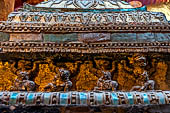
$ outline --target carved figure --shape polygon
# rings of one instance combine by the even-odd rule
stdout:
[[[34,82],[29,80],[28,73],[26,72],[21,71],[19,74],[17,79],[15,79],[14,86],[11,87],[11,90],[18,91],[33,91],[35,87],[35,83]]]
[[[118,87],[118,83],[116,81],[112,81],[111,78],[111,73],[109,72],[105,72],[103,71],[104,76],[103,76],[100,78],[99,79],[97,83],[97,87],[94,88],[94,90],[112,90],[116,91],[117,87]]]
[[[133,54],[134,55],[128,57],[128,60],[122,59],[118,64],[118,76],[117,80],[119,84],[123,91],[124,90],[132,90],[130,89],[134,86],[143,86],[146,81],[146,77],[142,75],[146,69],[147,64],[147,60],[144,54],[138,53],[137,53]]]
[[[147,65],[146,58],[142,56],[138,56],[136,59],[137,62],[139,66],[143,69],[143,73],[141,75],[143,79],[144,77],[144,81],[142,81],[142,86],[133,86],[131,90],[132,91],[136,90],[139,91],[154,90],[155,82],[156,81],[150,80],[149,81],[149,77],[147,71],[144,69]]]
[[[155,86],[155,81],[153,80],[149,80],[148,74],[147,71],[143,71],[145,72],[141,75],[145,77],[145,84],[144,82],[143,86],[136,86],[132,87],[131,91],[143,91],[150,90],[154,90]]]
[[[44,89],[46,90],[49,89],[53,91],[56,91],[58,89],[62,90],[63,89],[65,91],[69,91],[72,85],[72,83],[69,79],[70,75],[70,72],[68,70],[60,69],[59,70],[60,74],[55,76],[52,83],[50,83],[47,85],[46,85]],[[59,84],[56,85],[57,78],[58,79],[61,78],[60,80],[65,83],[61,84],[60,84],[58,85]]]
[[[59,72],[60,70],[62,80],[66,83],[60,85],[64,87],[64,91],[69,91],[72,85],[72,82],[69,80],[70,72],[67,70],[60,69]]]

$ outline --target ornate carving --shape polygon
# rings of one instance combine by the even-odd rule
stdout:
[[[169,53],[170,51],[169,46],[170,44],[168,43],[161,42],[155,43],[157,42],[149,43],[151,42],[147,43],[116,43],[112,42],[106,43],[91,43],[87,44],[83,43],[77,43],[75,42],[62,44],[50,42],[50,43],[37,42],[31,43],[33,42],[0,42],[0,51],[1,53],[14,52],[46,52],[65,53],[69,52],[74,53],[117,53],[136,52],[140,52],[144,53],[157,52]],[[32,48],[33,46],[39,48]],[[70,48],[65,48],[68,47]],[[77,47],[79,48],[74,48]]]
[[[60,74],[55,76],[52,82],[53,83],[50,83],[43,88],[46,90],[55,91],[61,89],[59,90],[69,91],[72,86],[72,82],[69,80],[70,74],[71,73],[67,70],[61,69],[59,70]],[[56,83],[57,80],[62,80],[60,81],[64,83],[60,84]]]
[[[70,72],[68,70],[60,69],[59,72],[60,70],[62,80],[64,81],[64,84],[60,85],[64,87],[64,91],[69,91],[72,85],[72,83],[69,79],[70,75]]]
[[[141,81],[142,85],[143,86],[136,86],[132,87],[131,91],[138,90],[139,91],[154,90],[155,86],[155,81],[153,80],[149,80],[149,77],[147,71],[145,70],[144,69],[147,65],[146,58],[143,56],[137,56],[139,57],[135,57],[138,58],[136,60],[138,63],[138,67],[139,65],[142,69],[143,68],[144,72],[143,70],[143,73],[140,75],[144,77],[144,81]]]
[[[46,2],[43,2],[35,6],[26,5],[20,11],[11,13],[8,18],[8,22],[0,22],[0,31],[10,33],[10,41],[23,41],[28,37],[28,41],[32,40],[29,37],[32,37],[33,42],[4,42],[0,42],[0,52],[5,53],[26,52],[30,53],[34,52],[42,55],[42,53],[53,53],[51,52],[59,53],[59,57],[55,57],[59,62],[63,57],[63,53],[81,53],[82,57],[86,53],[88,53],[88,57],[78,60],[83,60],[82,62],[69,64],[69,63],[62,64],[62,67],[69,70],[64,70],[59,67],[55,66],[53,61],[42,61],[37,67],[33,64],[33,69],[22,69],[22,66],[13,64],[13,68],[18,67],[15,71],[20,69],[21,71],[28,70],[25,72],[20,72],[17,79],[15,80],[14,85],[10,90],[31,91],[35,88],[35,83],[29,80],[28,74],[27,72],[35,70],[35,66],[37,69],[37,73],[42,77],[41,79],[35,74],[36,78],[35,80],[40,86],[38,90],[43,89],[45,90],[56,91],[60,90],[69,91],[73,85],[74,87],[75,90],[113,90],[115,91],[119,83],[122,89],[125,87],[126,91],[130,87],[136,85],[132,90],[138,87],[140,91],[150,90],[154,90],[155,81],[149,79],[146,69],[147,62],[145,57],[135,57],[133,63],[128,62],[129,58],[115,62],[118,64],[109,64],[112,65],[116,65],[117,67],[106,68],[109,63],[104,66],[94,65],[96,61],[89,61],[91,53],[118,53],[143,52],[147,53],[152,52],[159,52],[170,53],[170,43],[163,40],[161,43],[155,41],[139,43],[134,41],[130,42],[112,42],[111,35],[118,37],[111,33],[121,33],[123,32],[128,33],[133,31],[136,36],[135,39],[140,38],[136,33],[164,32],[169,33],[170,29],[170,24],[166,19],[164,13],[148,12],[139,8],[134,8],[126,2],[111,0],[50,0]],[[65,36],[64,33],[70,34],[68,33],[71,32],[77,34],[71,36],[76,37],[74,41],[60,41],[63,43],[43,42],[44,34],[55,34]],[[69,69],[72,72],[77,71],[72,79],[77,81],[73,84],[70,80],[70,74]],[[111,74],[115,69],[117,76],[115,78],[118,82],[112,80]],[[120,93],[118,96],[123,99],[119,103],[125,103],[124,99],[124,95]],[[100,76],[100,71],[105,69],[104,76]],[[40,95],[36,95],[39,100],[35,102],[41,102]],[[132,83],[126,84],[125,80],[129,80],[130,79]],[[49,77],[49,79],[43,81],[44,76]],[[90,95],[91,99],[95,98],[92,92]],[[60,75],[56,74],[58,68]],[[97,80],[97,87],[93,88],[96,84]],[[71,96],[75,97],[75,92]],[[100,41],[109,41],[106,43]],[[47,70],[45,74],[43,69]],[[48,80],[52,81],[50,84]],[[169,40],[168,33],[167,38]],[[19,37],[22,40],[18,40]],[[41,42],[35,42],[37,41],[43,41]],[[90,42],[96,42],[94,43],[88,43]],[[134,11],[136,12],[129,12]]]
[[[11,87],[11,90],[14,91],[33,91],[35,88],[35,83],[34,82],[29,80],[28,73],[27,72],[23,72],[21,71],[18,76],[16,80],[15,78],[14,86]]]
[[[126,9],[135,8],[128,3],[120,0],[48,0],[50,1],[43,2],[39,4],[36,5],[35,8],[74,8],[78,9],[76,8],[81,9],[100,9],[104,8],[109,9],[117,9],[124,8]]]
[[[47,11],[49,12],[43,12],[42,10],[38,11],[29,12],[26,10],[24,11],[14,12],[9,15],[8,18],[8,22],[0,22],[0,31],[7,32],[33,32],[37,33],[44,32],[90,32],[102,32],[100,31],[109,32],[117,32],[124,31],[128,32],[133,30],[134,31],[161,31],[169,31],[170,28],[167,20],[164,14],[155,12],[140,11],[136,12],[122,12],[108,13],[110,12],[103,13],[97,12],[95,13],[91,11],[85,12],[86,13],[71,11],[73,12],[67,12],[57,11],[53,12]],[[85,7],[92,3],[92,1],[82,1],[72,0],[68,2],[68,4],[72,4],[72,2],[75,2]],[[51,3],[57,4],[65,1],[48,1],[41,4],[48,4],[46,7],[48,7],[49,3],[53,2]],[[98,0],[94,0],[96,4],[97,3],[101,4],[105,1]],[[107,2],[114,4],[114,1],[106,1]],[[25,5],[25,9],[27,9],[26,7]]]
[[[29,25],[29,22],[35,22],[41,25],[42,24],[38,22],[41,22],[51,24],[56,24],[61,25],[59,24],[69,25],[67,24],[74,25],[86,25],[90,24],[91,25],[103,25],[101,24],[113,25],[119,23],[120,23],[126,24],[131,23],[128,25],[135,24],[139,25],[153,22],[159,23],[157,22],[167,22],[165,15],[163,13],[149,12],[126,12],[116,13],[118,12],[112,13],[96,13],[88,12],[84,13],[78,12],[71,12],[73,13],[67,12],[62,13],[60,12],[56,13],[36,12],[13,12],[15,13],[11,13],[8,17],[8,22],[28,22]],[[40,27],[42,26],[38,26]]]
[[[117,87],[118,87],[118,83],[116,81],[112,81],[111,78],[111,73],[109,72],[105,72],[103,71],[104,76],[100,77],[97,83],[97,87],[94,88],[94,90],[111,90],[116,91]]]
[[[14,22],[10,23],[0,22],[0,32],[5,32],[10,33],[12,32],[27,33],[31,32],[36,33],[44,32],[42,33],[60,33],[77,32],[88,32],[88,33],[93,31],[94,32],[110,32],[114,33],[127,32],[129,33],[133,31],[132,30],[135,32],[160,32],[160,30],[163,32],[169,32],[170,29],[170,25],[168,25],[165,23],[155,23],[157,22],[151,23],[136,23],[132,24],[124,23],[112,23],[107,25],[95,25],[91,24],[84,26],[83,26],[79,24],[69,24],[69,26],[66,26],[62,24],[51,24],[51,25],[47,23],[41,24],[43,23],[25,23],[27,24],[17,23],[18,22],[14,23]]]
[[[70,90],[85,91],[83,90],[89,91],[93,90],[97,86],[97,82],[99,78],[103,80],[103,74],[102,69],[107,75],[109,72],[114,73],[110,81],[114,80],[119,83],[119,90],[128,91],[134,86],[140,86],[140,89],[143,85],[145,90],[152,90],[148,87],[153,86],[148,80],[154,80],[156,84],[155,85],[157,89],[166,90],[170,89],[169,85],[168,87],[169,82],[167,77],[169,77],[169,72],[168,70],[169,66],[166,60],[169,56],[165,56],[161,54],[147,54],[148,61],[147,68],[141,65],[142,60],[137,59],[146,59],[144,56],[140,57],[136,57],[136,54],[128,53],[120,53],[98,54],[92,55],[88,54],[66,53],[41,54],[41,57],[39,57],[39,53],[8,53],[8,58],[4,58],[4,54],[0,54],[0,58],[7,60],[12,59],[23,58],[28,60],[10,61],[7,62],[1,61],[0,66],[0,90],[5,90],[9,91],[10,87],[13,86],[16,78],[19,79],[15,74],[18,70],[29,72],[29,80],[36,82],[36,91],[55,91],[53,92],[60,91],[64,91],[64,86],[65,82],[62,78],[59,69],[65,69],[70,70],[71,76],[69,77],[71,81],[74,81]],[[148,76],[144,71],[148,70]],[[47,86],[47,90],[43,88]],[[56,75],[57,72],[57,77]]]
[[[170,91],[158,91],[138,92],[123,92],[119,91],[115,92],[106,91],[94,92],[84,92],[70,91],[65,93],[61,92],[42,93],[38,92],[33,93],[21,92],[1,92],[1,104],[6,107],[9,106],[13,106],[17,107],[19,103],[19,105],[20,105],[18,109],[23,107],[33,106],[32,108],[39,106],[48,107],[55,106],[55,108],[58,108],[58,106],[64,107],[64,109],[68,108],[70,106],[77,108],[77,106],[82,108],[82,106],[97,107],[101,107],[104,109],[102,113],[106,112],[106,108],[111,107],[114,109],[113,112],[115,112],[115,106],[116,107],[117,107],[134,106],[147,106],[160,105],[164,106],[165,105],[169,105],[170,93]],[[112,112],[110,110],[109,108],[108,112]],[[136,110],[139,107],[135,107]],[[63,109],[61,109],[61,112],[63,112]],[[36,113],[40,113],[38,110]],[[166,109],[165,111],[169,110],[170,109]],[[46,111],[48,110],[44,110],[42,112]],[[51,113],[55,113],[50,111],[49,111]],[[122,113],[121,111],[117,113]],[[167,107],[163,107],[163,109],[165,108]],[[3,110],[4,109],[0,110],[3,111]],[[78,111],[80,111],[79,108]],[[131,110],[128,111],[131,112]],[[133,111],[136,112],[136,111],[137,110]],[[84,113],[84,108],[83,111]]]
[[[142,75],[143,76],[145,77],[145,83],[143,83],[143,86],[136,86],[132,87],[131,91],[140,91],[153,90],[155,89],[155,81],[153,80],[149,80],[149,79],[148,75],[146,71],[144,71]]]

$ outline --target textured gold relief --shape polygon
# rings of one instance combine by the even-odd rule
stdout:
[[[93,65],[92,61],[85,61],[84,64],[83,63],[80,67],[80,71],[76,78],[76,89],[79,90],[93,90],[96,85],[96,83],[98,79],[96,71],[97,71],[93,66]]]
[[[65,64],[68,70],[70,70],[71,73],[75,73],[79,67],[80,63],[83,63],[80,61],[76,61],[75,63],[71,62],[66,62]]]
[[[80,59],[76,60],[76,58],[80,56],[74,57],[70,55],[63,56],[63,60],[59,60],[54,56],[49,58],[45,60],[40,61],[26,60],[21,60],[13,62],[9,60],[8,62],[0,61],[0,90],[10,90],[10,87],[13,86],[15,79],[17,78],[20,71],[24,71],[29,73],[29,80],[36,82],[36,91],[59,91],[63,88],[59,88],[54,90],[50,89],[46,90],[44,89],[49,83],[53,83],[54,85],[59,86],[65,82],[58,76],[60,74],[59,70],[62,69],[68,70],[70,73],[70,79],[73,85],[72,84],[71,90],[76,90],[80,91],[85,90],[94,90],[94,87],[96,87],[98,79],[104,75],[101,71],[110,72],[112,76],[112,80],[117,81],[119,85],[117,90],[123,90],[128,91],[134,86],[141,86],[145,81],[146,77],[142,75],[144,71],[148,71],[148,76],[150,80],[154,80],[156,84],[156,89],[165,90],[170,89],[169,85],[168,87],[170,77],[168,67],[169,69],[169,62],[160,55],[155,55],[147,56],[147,66],[142,67],[140,62],[138,62],[137,58],[137,54],[132,55],[128,55],[122,54],[124,55],[109,57],[105,56],[97,56],[89,58],[85,60],[86,55],[82,56],[81,55],[82,60]],[[58,60],[52,60],[56,58]]]
[[[155,75],[153,75],[159,89],[165,90],[169,89],[168,86],[168,84],[166,82],[166,77],[168,65],[163,61],[161,61],[157,63],[156,68],[156,72],[153,74]]]
[[[13,84],[13,83],[17,76],[12,72],[12,70],[14,67],[14,65],[12,64],[7,63],[9,62],[0,62],[0,90],[10,90],[10,89]]]
[[[30,72],[32,67],[31,66],[31,62],[29,61],[24,60],[20,60],[19,62],[18,60],[18,65],[17,70],[22,71],[26,71]]]
[[[80,71],[76,77],[76,90],[93,90],[94,88],[97,84],[98,79],[102,76],[103,76],[103,75],[102,71],[106,71],[113,72],[115,69],[115,62],[113,61],[114,62],[110,61],[101,59],[99,60],[89,61],[85,61],[80,67]]]
[[[123,90],[129,90],[134,86],[141,86],[145,83],[146,79],[145,75],[144,77],[143,74],[146,70],[150,73],[149,74],[148,77],[152,79],[157,80],[155,81],[159,83],[158,84],[162,83],[159,81],[162,81],[159,76],[163,76],[161,77],[165,78],[167,70],[167,68],[166,64],[162,65],[161,62],[158,61],[157,63],[153,61],[149,67],[142,66],[142,63],[137,60],[137,54],[133,55],[132,57],[128,57],[128,60],[121,60],[119,64],[118,65],[118,76],[117,80],[119,84],[119,88],[121,88]],[[159,67],[153,67],[156,65],[162,66],[160,65],[164,66],[159,68],[161,69],[156,69]],[[166,89],[168,88],[167,86]],[[154,77],[155,75],[155,79]],[[160,74],[161,73],[163,74]]]
[[[117,80],[120,88],[122,88],[122,90],[124,90],[128,88],[130,90],[133,85],[135,84],[135,80],[133,76],[133,75],[130,74],[126,72],[125,68],[127,67],[125,66],[124,66],[126,62],[124,61],[121,62],[123,63],[119,63],[118,66],[118,76]]]
[[[54,78],[56,74],[57,73],[52,72],[49,66],[49,64],[39,64],[39,71],[37,77],[35,78],[35,82],[39,87],[38,91],[39,89],[39,91],[43,91],[45,86],[49,83],[51,83]]]
[[[142,74],[144,71],[145,70],[138,65],[134,63],[136,63],[133,58],[133,61],[128,62],[125,60],[121,60],[121,61],[118,65],[118,76],[117,80],[119,84],[119,87],[123,90],[129,90],[135,85],[142,85],[144,82],[144,78],[146,77],[142,76]],[[130,64],[130,62],[135,62],[132,64]]]

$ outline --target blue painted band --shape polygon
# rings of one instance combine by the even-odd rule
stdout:
[[[68,103],[69,94],[67,93],[60,93],[60,104],[63,105],[67,105]]]
[[[116,93],[111,93],[112,101],[113,106],[114,105],[118,105],[119,103],[119,99]]]
[[[102,105],[103,103],[103,93],[95,93],[95,94],[97,105]]]
[[[87,104],[87,93],[80,92],[79,94],[80,100],[80,104],[85,105]]]
[[[34,93],[30,93],[27,95],[26,104],[33,104],[35,96],[35,94]]]
[[[11,105],[16,104],[18,95],[20,94],[15,92],[13,93],[11,93],[10,98],[9,104]]]
[[[134,103],[134,101],[133,94],[129,93],[126,93],[126,95],[128,99],[130,105],[133,105]]]
[[[159,104],[165,104],[165,99],[163,93],[159,92],[158,94],[157,92],[157,95],[159,99]]]
[[[150,103],[147,93],[142,93],[143,97],[143,100],[144,104],[150,104]]]

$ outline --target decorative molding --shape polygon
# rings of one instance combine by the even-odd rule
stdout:
[[[8,17],[8,21],[4,22],[0,22],[0,31],[7,32],[38,32],[36,33],[43,32],[54,32],[52,33],[61,32],[131,32],[133,31],[138,32],[147,31],[151,32],[152,31],[156,31],[169,32],[170,30],[170,25],[166,19],[165,15],[163,13],[149,12],[135,12],[103,13],[95,13],[87,12],[89,13],[73,12],[57,13],[35,12],[12,12]]]
[[[83,26],[84,25],[76,24],[68,24],[68,26],[67,26],[64,24],[55,24],[51,25],[47,23],[23,23],[11,22],[13,23],[0,22],[0,32],[4,32],[13,33],[13,32],[28,33],[32,32],[37,33],[42,33],[40,32],[47,33],[59,33],[80,32],[114,32],[120,33],[118,32],[126,32],[131,33],[132,31],[135,32],[170,32],[170,24],[164,23],[143,23],[112,23],[108,25],[104,25],[98,24],[100,25],[95,24],[91,24]]]
[[[81,25],[96,24],[108,24],[106,25],[113,23],[132,23],[130,22],[137,23],[142,23],[161,22],[167,22],[167,20],[164,14],[163,13],[151,12],[132,12],[106,13],[96,13],[88,12],[84,13],[78,12],[68,12],[60,13],[62,12],[55,13],[37,12],[12,12],[8,17],[8,22],[23,22],[27,23],[34,22],[39,23],[58,24],[68,24],[72,25],[77,24]]]
[[[20,105],[20,107],[23,106],[49,106],[56,106],[54,107],[61,106],[73,106],[85,106],[100,107],[98,106],[104,107],[109,106],[107,107],[134,106],[134,105],[138,106],[157,105],[168,105],[169,103],[170,95],[170,91],[162,91],[158,90],[160,91],[136,92],[124,92],[120,91],[114,92],[102,91],[80,92],[73,91],[65,92],[48,92],[50,93],[36,92],[32,93],[26,92],[0,92],[1,95],[0,100],[1,98],[1,103],[5,106],[11,105],[12,106]]]
[[[50,43],[36,42],[0,42],[0,51],[1,53],[14,52],[21,52],[19,53],[28,52],[52,52],[59,53],[57,52],[64,53],[122,53],[137,52],[148,53],[152,52],[159,53],[170,53],[170,43],[165,43],[161,42],[155,43],[157,42],[149,43],[120,43],[115,43],[111,42],[103,43],[93,43],[89,44],[85,43],[63,43],[56,43],[48,42]]]

